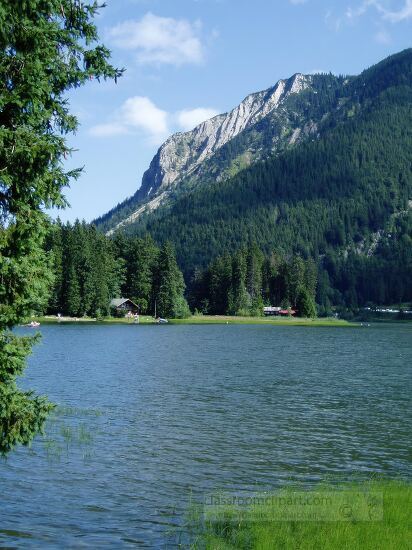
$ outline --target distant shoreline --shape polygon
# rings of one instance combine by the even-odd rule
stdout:
[[[361,324],[333,318],[318,318],[314,319],[291,317],[252,317],[230,316],[216,316],[202,315],[200,316],[195,316],[185,319],[169,319],[167,324],[176,325],[208,325],[217,324],[256,325],[283,326],[333,327],[357,327]],[[133,320],[125,318],[116,318],[112,317],[100,319],[85,317],[73,317],[63,316],[59,318],[56,316],[44,316],[31,319],[45,325],[50,324],[99,324],[152,325],[156,324],[156,320],[152,317],[148,316],[140,316],[139,323],[134,323]]]

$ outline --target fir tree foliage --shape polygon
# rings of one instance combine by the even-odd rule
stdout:
[[[149,236],[128,238],[120,234],[112,238],[106,237],[92,225],[77,221],[73,225],[69,223],[63,224],[58,221],[51,226],[45,242],[45,250],[51,261],[54,275],[49,303],[42,310],[53,315],[60,314],[75,317],[88,317],[97,318],[111,315],[110,303],[113,298],[125,297],[131,299],[139,308],[141,314],[152,314],[157,313],[165,317],[187,317],[190,313],[184,295],[185,286],[182,274],[177,264],[174,248],[167,242],[160,250]]]
[[[124,260],[117,256],[115,243],[97,231],[95,227],[77,220],[73,225],[69,223],[62,225],[59,221],[53,224],[46,239],[46,250],[53,263],[54,282],[47,311],[52,314],[63,313],[73,317],[92,316],[104,316],[109,314],[109,306],[112,298],[119,296],[124,277]]]
[[[177,264],[175,253],[173,246],[170,242],[166,242],[160,249],[158,261],[155,272],[153,299],[156,301],[156,313],[161,317],[165,317],[182,318],[190,316],[189,308],[183,295],[185,287],[183,276]]]
[[[138,305],[141,312],[146,313],[151,311],[152,301],[154,271],[156,267],[159,255],[159,250],[152,239],[148,236],[141,238],[124,238],[121,234],[115,237],[115,244],[118,255],[122,258],[125,268],[125,280],[122,286],[122,295],[130,299]]]
[[[304,260],[299,256],[292,257],[287,259],[279,253],[274,252],[266,258],[254,243],[250,247],[243,248],[231,256],[219,257],[215,260],[201,273],[197,273],[196,280],[192,282],[189,294],[189,302],[193,310],[206,314],[219,315],[231,315],[262,316],[264,305],[280,306],[297,309],[298,315],[304,317],[316,317],[315,295],[317,286],[317,268],[312,259]]]
[[[108,63],[109,51],[99,43],[96,28],[93,21],[99,7],[97,3],[88,4],[74,0],[3,0],[0,6],[0,453],[8,453],[17,443],[28,444],[41,428],[52,406],[46,399],[20,390],[16,384],[16,379],[24,370],[26,358],[37,338],[19,337],[11,329],[45,303],[50,285],[49,259],[42,246],[47,228],[45,209],[53,206],[62,207],[66,204],[61,190],[79,175],[80,170],[64,171],[64,159],[71,153],[64,136],[77,128],[77,120],[69,111],[66,92],[94,78],[117,78],[122,73]],[[75,297],[79,283],[73,274],[70,293]],[[55,258],[56,265],[62,260]]]

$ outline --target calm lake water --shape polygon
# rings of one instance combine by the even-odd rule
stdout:
[[[47,426],[46,435],[36,439],[31,449],[21,448],[0,464],[0,546],[68,547],[173,547],[173,527],[180,525],[190,499],[200,501],[217,489],[237,494],[274,489],[296,479],[309,483],[326,477],[332,480],[381,472],[389,476],[411,475],[411,457],[407,450],[412,430],[411,407],[412,325],[384,325],[365,328],[324,328],[249,326],[42,326],[43,342],[36,349],[22,384],[50,397],[60,406]]]

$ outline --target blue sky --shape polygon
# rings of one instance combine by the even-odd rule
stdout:
[[[126,68],[126,73],[117,83],[91,84],[70,94],[70,103],[81,124],[78,132],[69,142],[76,150],[67,167],[85,166],[84,175],[65,192],[72,208],[58,213],[63,220],[85,219],[89,222],[135,192],[140,185],[141,179],[159,145],[172,133],[189,129],[210,116],[232,109],[248,94],[271,86],[278,80],[299,72],[330,71],[337,74],[355,74],[390,54],[411,46],[412,16],[412,0],[107,0],[107,6],[97,18],[101,39],[112,51],[113,65]]]

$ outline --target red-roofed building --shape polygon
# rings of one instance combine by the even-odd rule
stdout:
[[[284,316],[291,315],[293,316],[294,315],[298,312],[297,311],[292,309],[284,309],[279,311],[279,314]]]

